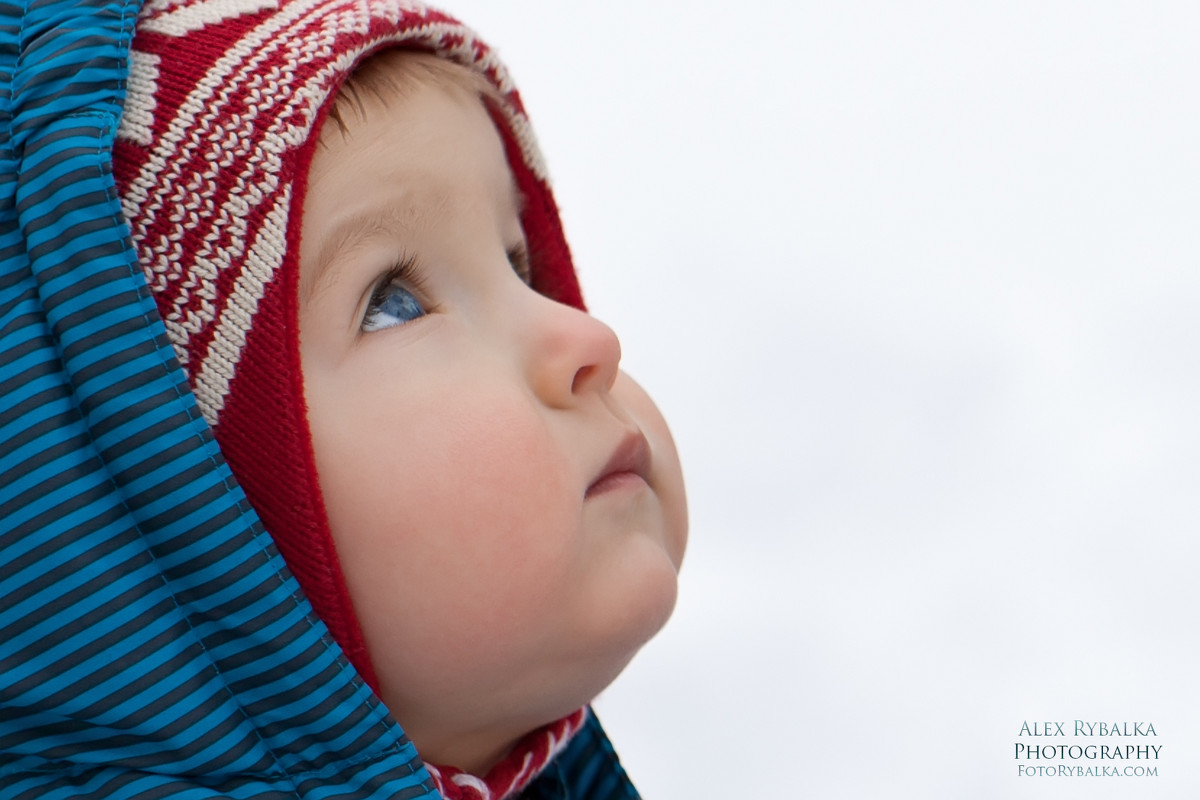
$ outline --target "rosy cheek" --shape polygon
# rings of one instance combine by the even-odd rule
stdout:
[[[491,405],[484,414],[473,408],[463,409],[453,417],[455,436],[444,444],[448,475],[443,476],[438,501],[439,527],[460,541],[470,568],[497,572],[490,588],[516,603],[524,576],[534,581],[537,574],[555,574],[577,539],[579,495],[571,465],[539,420],[521,407]]]
[[[421,398],[406,397],[402,423],[332,435],[318,459],[329,516],[348,580],[365,587],[360,593],[374,595],[385,585],[391,593],[423,594],[413,600],[468,625],[480,615],[450,611],[484,605],[518,618],[529,601],[528,586],[564,572],[563,565],[571,563],[579,520],[572,468],[539,419],[529,414],[527,402],[499,394],[483,399],[477,391],[441,391],[424,403]],[[488,614],[478,627],[504,623]],[[437,424],[417,424],[423,419],[437,419]]]

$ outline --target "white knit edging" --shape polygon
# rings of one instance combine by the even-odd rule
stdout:
[[[117,138],[128,140],[144,146],[149,146],[152,142],[152,132],[160,59],[158,55],[131,49],[129,53],[129,73],[126,85],[126,93],[121,120],[117,133]]]
[[[280,259],[278,255],[285,247],[287,214],[291,199],[291,188],[289,184],[282,189],[247,257],[218,322],[215,333],[194,380],[194,390],[199,408],[210,425],[217,424],[258,306],[267,286],[274,278]]]
[[[174,37],[179,37],[212,24],[243,15],[257,12],[265,9],[278,7],[278,0],[205,0],[201,2],[178,4],[176,9],[144,19],[138,26],[142,29]]]

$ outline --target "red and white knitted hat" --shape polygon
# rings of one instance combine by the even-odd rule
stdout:
[[[533,288],[562,302],[583,306],[546,172],[522,105],[505,68],[471,30],[446,15],[408,0],[148,0],[140,15],[132,51],[125,109],[114,150],[114,170],[136,251],[175,350],[227,462],[317,612],[357,669],[374,688],[378,685],[336,555],[320,493],[303,398],[297,314],[298,246],[306,176],[321,126],[343,81],[364,57],[383,48],[405,47],[437,54],[479,71],[498,89],[502,100],[492,112],[524,204],[522,219],[530,254]],[[579,713],[546,730],[547,741],[530,742],[488,778],[492,796],[503,797],[507,774],[517,780],[550,758],[583,717]],[[481,783],[464,797],[489,796]],[[459,775],[455,784],[470,788],[474,779]]]

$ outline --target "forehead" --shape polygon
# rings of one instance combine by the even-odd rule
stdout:
[[[421,80],[400,93],[360,93],[354,114],[325,124],[308,174],[300,252],[301,300],[318,288],[341,252],[373,240],[427,235],[434,226],[453,221],[504,226],[520,218],[521,200],[506,160],[500,137],[480,97],[456,85],[434,85]]]

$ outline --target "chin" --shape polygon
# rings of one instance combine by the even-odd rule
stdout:
[[[656,557],[647,565],[636,584],[620,595],[612,598],[603,626],[606,630],[598,630],[593,641],[605,643],[594,651],[605,655],[594,658],[605,665],[602,680],[585,702],[589,701],[612,682],[630,662],[641,648],[661,630],[669,619],[676,604],[678,583],[676,564],[660,549]],[[636,602],[628,602],[632,598],[636,598]]]

